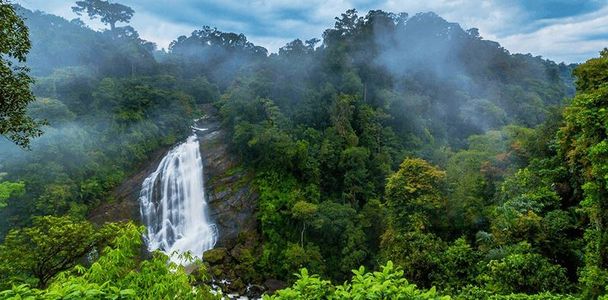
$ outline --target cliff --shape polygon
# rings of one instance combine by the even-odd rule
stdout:
[[[205,177],[205,190],[212,220],[218,226],[219,236],[217,247],[232,248],[236,245],[239,233],[255,231],[256,227],[255,209],[257,196],[251,189],[251,181],[253,176],[242,169],[237,159],[229,153],[225,138],[225,132],[221,129],[216,110],[209,104],[202,108],[206,115],[198,120],[194,127],[205,130],[192,129],[199,137]],[[138,198],[143,180],[156,169],[160,161],[169,149],[161,149],[155,153],[149,163],[143,166],[132,176],[126,180],[113,191],[111,200],[95,208],[89,215],[90,220],[98,224],[109,222],[133,220],[137,222],[141,221]]]

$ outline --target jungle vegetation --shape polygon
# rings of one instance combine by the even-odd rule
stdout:
[[[110,28],[95,32],[78,19],[70,21],[0,0],[0,22],[15,30],[0,31],[0,134],[8,139],[0,140],[0,291],[0,298],[69,299],[214,298],[204,264],[191,274],[159,253],[141,258],[142,229],[133,223],[93,224],[86,219],[93,208],[112,200],[112,190],[158,153],[185,138],[203,103],[217,107],[229,146],[244,168],[255,174],[258,228],[244,250],[247,257],[234,266],[249,283],[276,277],[292,285],[264,299],[607,299],[608,269],[608,50],[580,65],[559,64],[530,54],[513,54],[495,42],[483,39],[476,28],[466,30],[433,13],[405,14],[375,10],[362,14],[350,9],[336,18],[334,27],[323,32],[323,39],[295,40],[273,53],[248,41],[244,35],[206,27],[175,39],[165,51],[140,38],[134,27],[115,24],[128,22],[135,12],[131,8],[101,0],[77,1],[73,10],[101,19]]]

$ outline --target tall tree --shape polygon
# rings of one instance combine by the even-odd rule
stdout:
[[[76,1],[76,5],[71,8],[76,14],[80,15],[84,12],[92,19],[100,17],[101,22],[110,26],[111,31],[115,30],[117,22],[129,23],[131,18],[133,17],[134,11],[131,7],[117,3],[110,3],[109,1],[99,0],[85,0],[81,1]]]
[[[10,197],[12,195],[23,193],[25,187],[24,183],[20,182],[16,182],[4,181],[0,183],[0,210],[5,207],[7,206],[7,201]],[[0,172],[0,180],[2,179],[2,175]]]
[[[11,230],[0,247],[0,260],[4,263],[0,264],[1,275],[0,279],[30,282],[29,278],[36,278],[38,288],[44,288],[53,276],[76,265],[79,259],[83,257],[92,250],[98,240],[93,226],[85,221],[79,221],[66,217],[45,216],[35,218],[32,227]]]
[[[33,81],[28,74],[29,69],[24,66],[15,64],[25,62],[27,53],[31,47],[28,30],[23,21],[16,13],[14,7],[4,0],[0,0],[0,134],[22,147],[28,147],[31,138],[38,136],[42,133],[40,129],[41,122],[36,121],[27,115],[27,105],[36,99],[30,90],[30,85]]]
[[[585,266],[581,272],[581,281],[584,285],[584,293],[586,297],[593,298],[605,293],[608,281],[608,136],[606,129],[608,125],[607,111],[608,103],[608,49],[601,51],[600,57],[592,59],[581,65],[573,72],[576,77],[577,94],[572,103],[564,112],[565,123],[558,133],[561,153],[566,160],[574,178],[578,179],[584,196],[581,206],[588,216],[589,224],[585,234],[587,244],[585,256]]]
[[[441,207],[445,201],[440,188],[443,184],[445,176],[445,172],[423,160],[418,158],[407,158],[402,162],[398,171],[389,177],[386,187],[386,205],[388,209],[391,223],[397,230],[402,229],[408,230],[413,229],[424,229],[429,225],[432,218],[431,215]]]

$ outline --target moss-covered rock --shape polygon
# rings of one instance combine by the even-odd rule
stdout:
[[[226,248],[220,247],[221,248],[216,248],[206,251],[203,255],[203,260],[207,262],[212,265],[220,263],[224,261],[228,256],[228,252]]]
[[[205,111],[209,112],[207,117],[200,120],[198,126],[208,129],[198,133],[200,142],[201,153],[203,161],[207,196],[211,220],[218,226],[219,238],[217,246],[231,249],[236,244],[239,233],[246,231],[254,231],[258,228],[255,213],[257,202],[257,195],[252,188],[253,174],[241,165],[240,161],[229,152],[226,134],[222,128],[213,107],[205,107]]]
[[[215,266],[210,268],[210,274],[215,278],[220,278],[224,277],[224,271],[221,266]]]

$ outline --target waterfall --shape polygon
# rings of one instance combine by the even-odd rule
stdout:
[[[195,257],[202,258],[203,252],[213,248],[218,238],[217,227],[210,222],[207,211],[207,204],[204,189],[203,165],[197,135],[193,134],[183,143],[170,150],[161,161],[157,169],[144,180],[140,194],[140,208],[143,221],[147,228],[147,233],[145,237],[149,250],[160,250],[171,256],[172,261],[181,262],[175,254],[180,254],[188,251]]]

